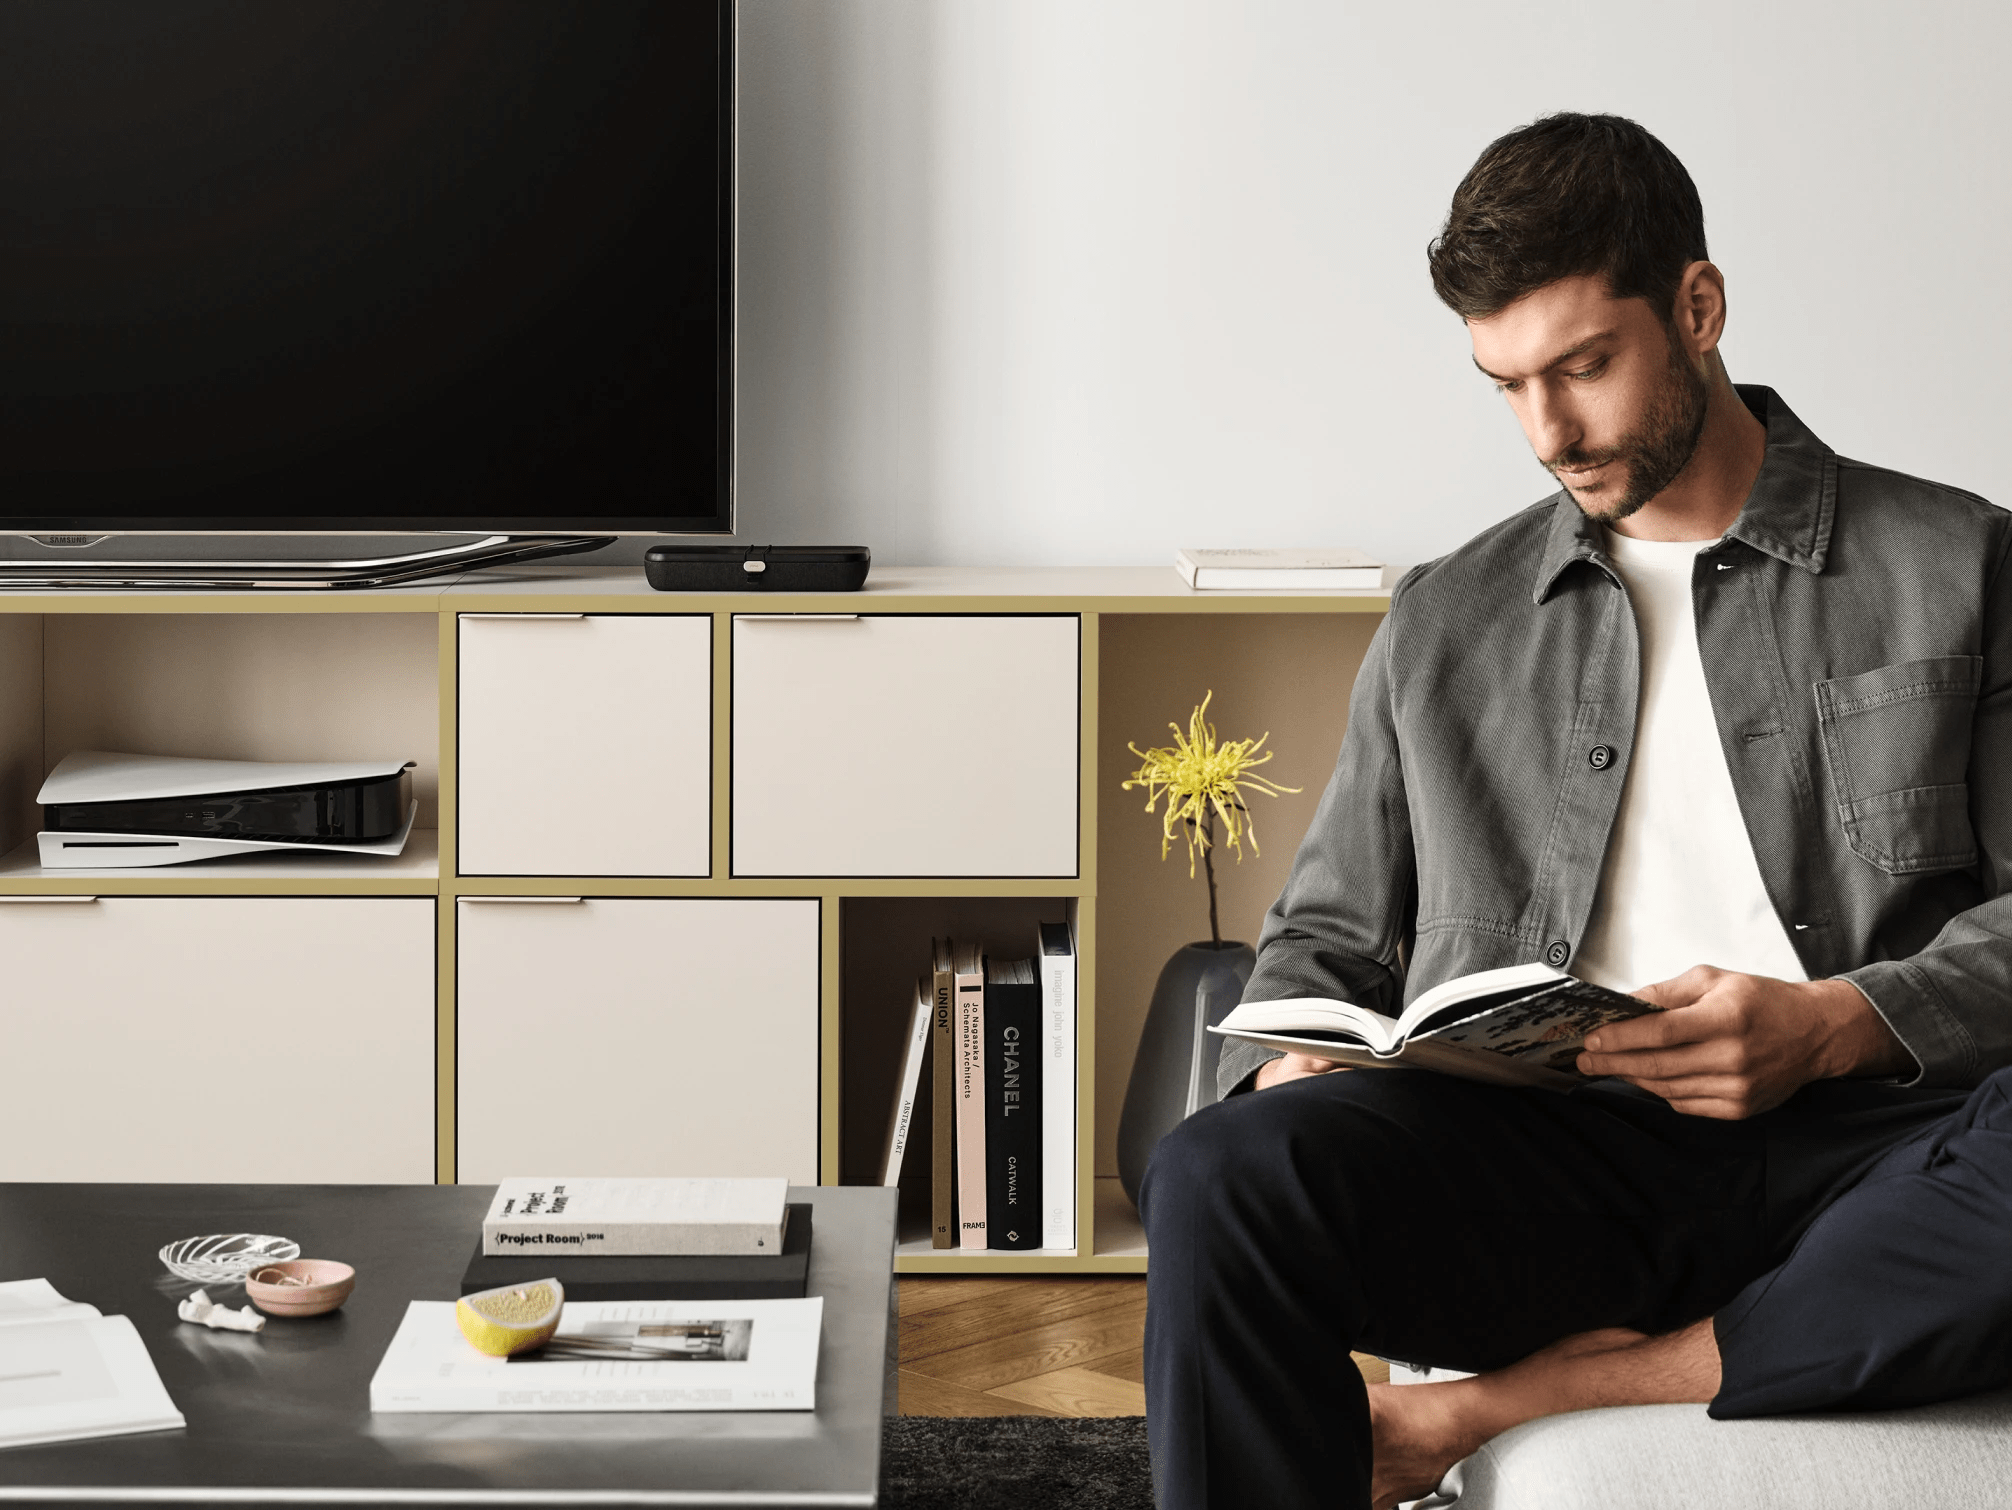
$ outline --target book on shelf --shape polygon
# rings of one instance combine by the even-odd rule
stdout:
[[[543,1349],[506,1358],[488,1357],[470,1346],[459,1331],[452,1302],[412,1300],[369,1386],[373,1412],[481,1412],[813,1410],[823,1299],[815,1296],[798,1299],[564,1303],[558,1336]]]
[[[1041,1205],[1042,1010],[1041,989],[1031,960],[986,961],[984,1025],[986,1034],[986,1232],[988,1247],[1001,1250],[1033,1250],[1042,1246],[1043,1215]]]
[[[1564,1090],[1585,1082],[1572,1066],[1587,1035],[1601,1026],[1658,1010],[1644,1000],[1583,981],[1539,962],[1469,974],[1426,991],[1396,1018],[1350,1003],[1314,997],[1240,1003],[1212,1033],[1353,1066],[1423,1068],[1470,1080]]]
[[[1041,1247],[1064,1250],[1075,1247],[1076,1162],[1076,950],[1068,923],[1040,923],[1036,963],[1040,977],[1042,1021],[1041,1074],[1043,1094],[1041,1120],[1040,1171],[1043,1224]]]
[[[986,1218],[984,960],[980,945],[958,944],[952,951],[957,1018],[956,1105],[956,1166],[958,1247],[965,1249],[987,1248]]]
[[[143,1341],[127,1316],[103,1316],[95,1306],[67,1300],[44,1278],[0,1282],[0,1447],[61,1442],[182,1428],[186,1423],[161,1381]]]
[[[1274,548],[1234,548],[1212,549],[1183,548],[1176,553],[1175,566],[1189,586],[1198,590],[1375,588],[1383,586],[1384,564],[1353,548],[1302,549]]]
[[[512,1177],[500,1182],[482,1226],[484,1254],[540,1252],[587,1255],[772,1254],[782,1251],[787,1179]]]
[[[921,1072],[927,1053],[931,1023],[932,978],[925,976],[918,980],[913,997],[894,1109],[884,1148],[881,1183],[885,1186],[897,1186],[912,1125],[913,1115],[919,1092]]]
[[[953,945],[950,939],[932,939],[931,1034],[932,1135],[931,1150],[931,1246],[937,1250],[957,1247],[955,1188],[955,1140],[957,1047]]]

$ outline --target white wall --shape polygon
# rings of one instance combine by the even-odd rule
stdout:
[[[1997,429],[2012,403],[2008,347],[2012,21],[2002,5],[1554,0],[1543,8],[1461,0],[1371,6],[1330,0],[741,0],[740,498],[742,539],[870,544],[882,563],[1158,563],[1180,544],[1357,544],[1404,563],[1432,556],[1550,489],[1502,403],[1470,368],[1462,325],[1432,298],[1423,257],[1457,179],[1493,136],[1554,108],[1610,110],[1637,117],[1671,144],[1697,179],[1733,305],[1725,355],[1736,379],[1769,382],[1840,451],[2012,500],[2012,462]]]

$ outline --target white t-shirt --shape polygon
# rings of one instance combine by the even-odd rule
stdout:
[[[1606,532],[1608,552],[1629,591],[1640,633],[1643,675],[1635,742],[1586,937],[1571,968],[1582,978],[1623,991],[1668,979],[1697,964],[1796,981],[1808,978],[1766,893],[1723,754],[1698,647],[1691,587],[1694,557],[1711,542],[1652,542]]]

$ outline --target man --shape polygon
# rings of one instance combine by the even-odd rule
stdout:
[[[1717,351],[1728,308],[1691,179],[1667,148],[1629,120],[1561,114],[1494,142],[1463,181],[1430,262],[1436,290],[1468,322],[1475,364],[1500,390],[1563,491],[1405,577],[1359,673],[1337,768],[1263,934],[1246,1000],[1336,996],[1390,1012],[1436,983],[1539,958],[1666,1009],[1593,1035],[1572,1094],[1496,1088],[1411,1070],[1330,1073],[1324,1063],[1237,1046],[1223,1057],[1224,1098],[1161,1143],[1141,1194],[1152,1254],[1145,1376],[1161,1506],[1387,1504],[1419,1493],[1492,1434],[1540,1414],[1607,1404],[1709,1400],[1714,1417],[1907,1405],[2009,1383],[2012,1379],[2012,770],[2012,518],[1970,495],[1838,458],[1767,388],[1733,388]],[[1350,1349],[1479,1375],[1456,1382],[1365,1390]]]

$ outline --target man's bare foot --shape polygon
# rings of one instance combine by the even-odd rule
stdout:
[[[1450,1468],[1509,1426],[1557,1408],[1516,1384],[1553,1373],[1568,1361],[1630,1348],[1647,1340],[1644,1333],[1609,1327],[1564,1338],[1506,1370],[1469,1380],[1403,1385],[1373,1384],[1367,1386],[1373,1445],[1371,1495],[1372,1510],[1383,1510],[1433,1492]]]

